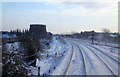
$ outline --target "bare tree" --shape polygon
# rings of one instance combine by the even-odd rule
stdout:
[[[25,33],[22,37],[21,35],[20,42],[20,46],[23,48],[26,55],[27,60],[28,62],[33,61],[37,58],[37,54],[39,51],[42,52],[42,45],[39,38],[34,35],[28,34],[30,33]],[[34,62],[33,65],[35,64]],[[40,55],[39,54],[39,56],[40,56]]]
[[[105,33],[110,33],[110,30],[106,28],[104,28],[101,30]]]
[[[105,43],[106,45],[108,41],[110,36],[110,34],[109,36],[110,30],[106,28],[104,28],[102,29],[103,35],[103,37],[105,41]]]

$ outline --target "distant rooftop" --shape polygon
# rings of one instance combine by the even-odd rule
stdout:
[[[30,24],[30,26],[45,26],[47,25],[41,24]]]

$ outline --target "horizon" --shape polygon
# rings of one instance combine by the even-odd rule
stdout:
[[[51,33],[54,34],[72,34],[84,32],[89,32],[93,31],[97,33],[103,33],[103,31],[99,31],[91,30],[84,30],[86,31],[81,31],[77,32],[73,31],[69,32],[57,33],[53,33],[49,31],[46,31]],[[1,30],[0,32],[9,32],[12,30],[5,30]],[[24,30],[30,30],[28,29],[19,29],[17,30],[20,30],[21,30],[21,32]],[[111,31],[108,33],[120,33],[118,32],[111,32]],[[14,30],[11,31],[15,31],[18,29],[16,29]]]

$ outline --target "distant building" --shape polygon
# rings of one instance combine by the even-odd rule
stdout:
[[[46,25],[40,24],[30,24],[30,29],[29,30],[31,34],[35,35],[40,38],[45,38],[47,34],[46,27]]]

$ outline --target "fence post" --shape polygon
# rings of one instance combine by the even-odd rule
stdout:
[[[40,76],[40,65],[38,68],[38,76]]]

